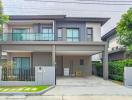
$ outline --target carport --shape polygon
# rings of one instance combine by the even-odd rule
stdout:
[[[97,53],[102,53],[103,55],[103,61],[102,59],[103,63],[103,77],[104,79],[108,79],[108,59],[107,44],[103,42],[96,42],[92,43],[88,42],[90,43],[82,42],[84,43],[77,43],[71,44],[69,43],[61,45],[63,44],[57,44],[56,43],[55,48],[53,52],[54,56],[53,55],[54,59],[53,60],[55,61],[56,71],[56,76],[65,76],[64,70],[66,69],[64,68],[69,68],[69,74],[71,74],[67,76],[77,76],[76,73],[80,71],[80,73],[82,73],[81,77],[82,76],[86,76],[84,77],[91,76],[92,74],[92,61],[91,59],[92,55],[99,54]]]

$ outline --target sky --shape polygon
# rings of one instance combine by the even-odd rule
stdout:
[[[94,1],[90,0],[53,0],[3,0],[4,12],[5,14],[10,15],[66,15],[69,17],[104,17],[111,18],[107,23],[102,26],[101,31],[101,35],[103,35],[105,34],[116,26],[117,22],[119,22],[120,19],[122,14],[126,12],[131,6],[132,8],[132,0],[92,0]],[[125,2],[128,1],[130,2]]]

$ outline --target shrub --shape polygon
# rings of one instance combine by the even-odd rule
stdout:
[[[124,68],[125,66],[132,67],[132,60],[120,60],[118,61],[113,61],[109,62],[109,78],[114,80],[123,81],[124,79],[123,80],[124,76]]]
[[[110,61],[109,64],[109,78],[113,80],[122,81],[124,80],[124,68],[125,66],[130,67],[132,67],[132,59],[128,59],[130,60],[124,60],[114,61]],[[103,76],[103,68],[102,63],[98,62],[93,62],[93,68],[95,69],[98,76]]]
[[[102,63],[98,62],[93,62],[92,64],[94,73],[93,71],[93,73],[98,76],[101,76],[102,78],[103,74],[103,68]]]

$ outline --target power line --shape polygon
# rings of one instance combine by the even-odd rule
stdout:
[[[71,9],[64,9],[60,8],[62,9],[57,8],[59,9],[52,8],[54,9],[48,8],[49,9],[45,8],[44,9],[40,8],[32,8],[34,7],[30,8],[24,7],[25,8],[15,7],[6,7],[4,8],[8,8],[11,9],[9,8],[18,9],[25,9],[23,10],[28,9],[29,9],[33,10],[31,9],[40,10],[38,11],[43,10],[41,11],[46,10],[57,10],[55,11],[60,10],[71,10]],[[120,11],[118,10],[119,11],[114,10],[116,11],[112,10],[114,11],[110,10],[96,10],[82,9],[77,9],[79,10],[75,9],[72,9],[73,12],[74,11],[82,11],[95,12],[99,12],[99,11],[103,13],[104,12],[112,12],[117,13],[122,12],[124,11]]]
[[[50,1],[42,0],[26,0],[24,1],[29,1],[42,2],[49,2],[60,3],[64,3],[62,4],[67,3],[80,4],[88,5],[89,4],[102,5],[132,5],[132,3],[124,3],[126,4],[120,3],[113,3],[115,2],[111,3],[99,2],[78,2],[70,1],[72,2],[66,1],[68,2],[62,1],[55,1],[51,0],[53,1],[48,0]]]
[[[132,2],[131,0],[127,0],[123,1],[119,0],[121,1],[117,0],[119,1],[113,0],[75,0],[78,1],[88,1],[101,2]]]

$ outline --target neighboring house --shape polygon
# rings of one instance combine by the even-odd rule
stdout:
[[[6,24],[4,26],[4,33],[0,35],[0,48],[2,52],[2,56],[1,58],[8,61],[13,61],[15,62],[14,69],[24,69],[26,70],[35,68],[37,66],[49,66],[56,67],[56,76],[65,76],[63,75],[72,76],[78,76],[79,73],[82,76],[90,76],[92,73],[92,65],[91,56],[96,54],[99,53],[103,53],[103,75],[104,79],[108,79],[108,62],[107,43],[101,41],[101,26],[108,21],[109,18],[105,18],[79,17],[68,17],[64,15],[14,15],[10,16],[10,21]],[[19,75],[20,70],[16,72],[14,71],[15,76]],[[64,71],[68,71],[69,69],[69,74]],[[20,71],[24,74],[26,72]],[[27,77],[30,74],[26,74]]]
[[[127,56],[126,51],[124,47],[118,43],[118,38],[116,34],[116,29],[115,28],[111,30],[102,37],[102,40],[107,42],[108,44],[109,59],[110,61],[113,60],[122,60],[127,58]]]

